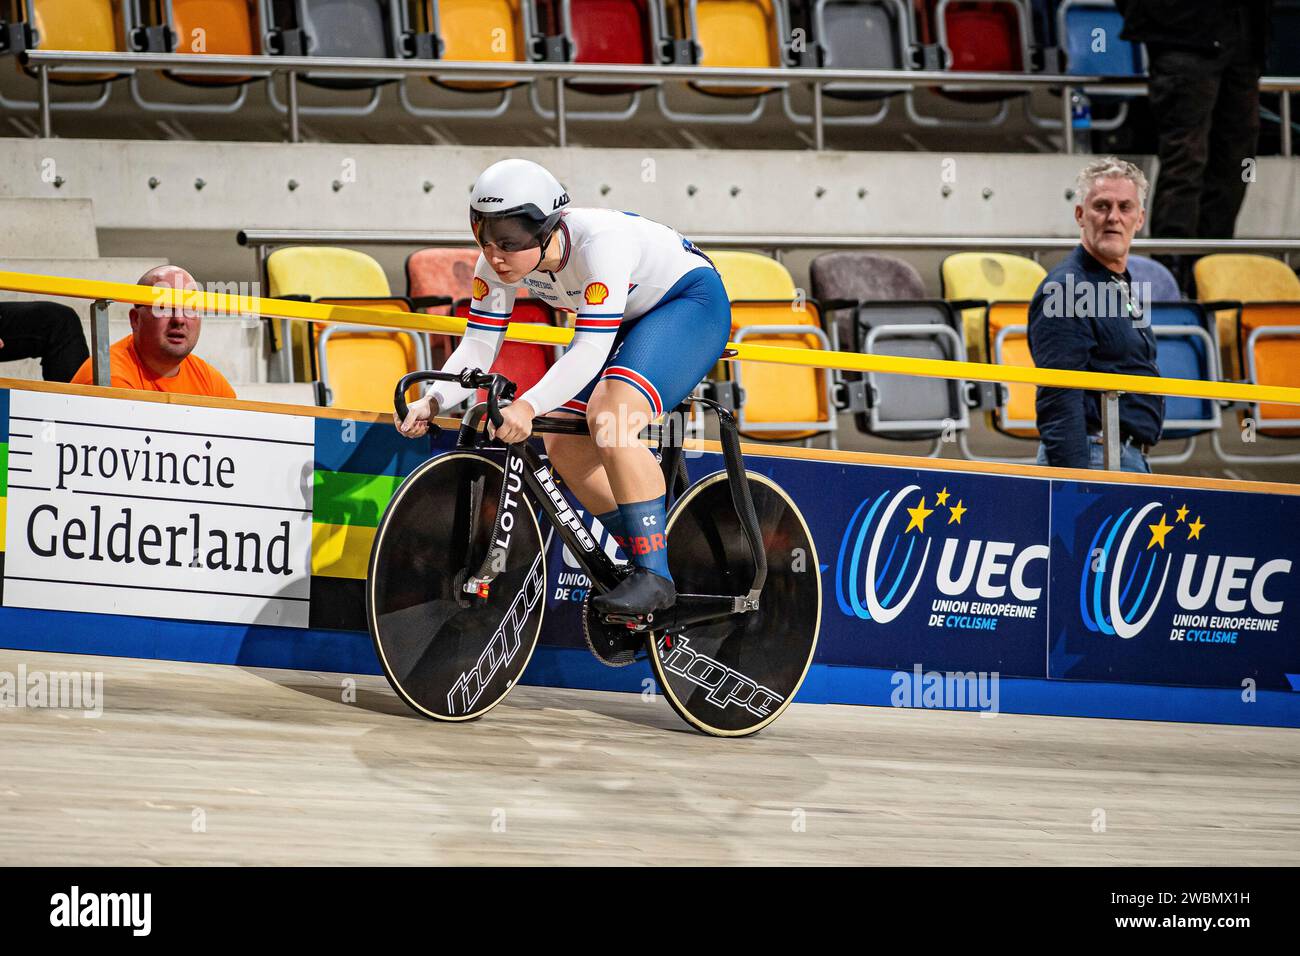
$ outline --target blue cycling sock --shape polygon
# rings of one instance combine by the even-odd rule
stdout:
[[[622,548],[627,534],[626,523],[622,511],[618,507],[604,514],[594,516]],[[624,555],[629,554],[628,550],[624,547]]]
[[[620,504],[619,509],[622,514],[627,531],[624,550],[635,564],[671,580],[667,559],[666,518],[665,499],[663,495],[648,501]]]

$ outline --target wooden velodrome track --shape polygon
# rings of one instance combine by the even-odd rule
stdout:
[[[346,675],[3,650],[0,671],[101,671],[105,682],[102,717],[51,709],[0,709],[0,864],[73,865],[234,864],[1300,864],[1300,740],[1296,730],[966,713],[798,704],[765,732],[745,740],[718,740],[690,732],[661,700],[636,695],[520,687],[488,717],[468,725],[437,725],[411,714],[380,677],[355,677],[355,702],[343,702]]]

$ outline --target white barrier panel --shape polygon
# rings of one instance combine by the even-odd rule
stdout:
[[[54,608],[164,618],[307,627],[309,618],[314,420],[306,417],[17,390],[11,394],[10,457],[4,595],[7,607]]]

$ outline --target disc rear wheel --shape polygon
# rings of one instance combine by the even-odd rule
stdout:
[[[821,616],[821,577],[812,536],[797,506],[783,489],[764,475],[747,475],[768,563],[768,573],[757,611],[733,615],[722,621],[689,627],[677,634],[656,633],[650,660],[658,682],[673,709],[699,731],[718,736],[743,736],[757,732],[775,720],[791,703],[805,677],[815,652]],[[734,508],[726,473],[720,472],[693,484],[674,506],[667,523],[669,565],[678,593],[746,595],[752,582],[753,566],[747,541]]]

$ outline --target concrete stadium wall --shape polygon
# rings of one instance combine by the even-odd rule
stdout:
[[[93,201],[101,255],[169,258],[208,280],[252,280],[253,255],[235,243],[240,228],[452,230],[467,230],[465,206],[470,183],[485,165],[509,155],[523,155],[548,165],[566,185],[577,204],[628,209],[670,223],[684,233],[735,232],[850,235],[1075,236],[1069,187],[1085,156],[961,153],[628,149],[226,143],[5,139],[6,162],[0,166],[0,197],[81,198]],[[1237,229],[1240,236],[1273,238],[1300,235],[1300,160],[1261,158]],[[401,286],[404,250],[377,250],[395,286]],[[806,256],[789,257],[799,281]],[[40,222],[15,223],[10,227],[40,232]],[[937,286],[937,272],[926,263],[922,275]],[[1153,158],[1139,159],[1151,175],[1155,173]]]

